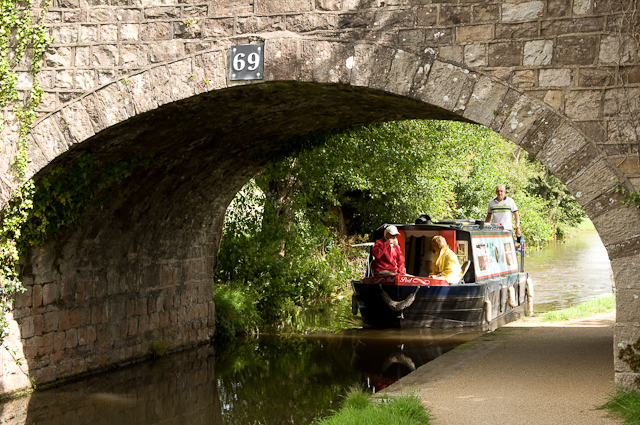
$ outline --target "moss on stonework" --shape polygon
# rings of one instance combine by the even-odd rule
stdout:
[[[629,344],[623,349],[618,353],[618,358],[627,364],[634,373],[640,373],[640,337],[633,345]],[[640,387],[640,376],[635,381],[636,386]]]
[[[10,392],[6,393],[0,395],[0,403],[4,403],[27,396],[33,393],[36,390],[33,388],[27,388],[29,389],[24,389]]]

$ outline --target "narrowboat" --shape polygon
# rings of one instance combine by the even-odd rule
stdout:
[[[524,270],[525,247],[523,238],[513,239],[512,233],[501,226],[477,220],[444,220],[433,223],[429,220],[419,219],[413,224],[395,224],[399,232],[398,242],[405,259],[406,274],[374,276],[371,266],[373,259],[370,253],[364,279],[352,281],[353,292],[352,307],[354,314],[361,313],[364,328],[417,328],[421,327],[443,329],[462,327],[477,327],[492,330],[508,316],[512,319],[520,317],[526,312],[533,313],[533,284],[528,274]],[[430,240],[437,235],[444,237],[447,243],[457,256],[462,268],[463,274],[459,282],[449,282],[443,279],[429,277],[433,251]],[[383,238],[387,224],[374,231],[373,241]]]

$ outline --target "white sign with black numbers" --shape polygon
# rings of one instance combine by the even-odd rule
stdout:
[[[229,80],[254,80],[263,79],[264,51],[264,44],[254,44],[250,45],[240,45],[232,46],[230,52],[230,57]]]

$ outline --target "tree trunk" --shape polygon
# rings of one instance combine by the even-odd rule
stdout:
[[[332,213],[337,219],[337,230],[341,236],[345,237],[348,236],[346,221],[341,207],[339,206],[333,206],[332,209]]]

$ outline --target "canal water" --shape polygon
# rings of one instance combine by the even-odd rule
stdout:
[[[292,324],[298,331],[293,336],[268,335],[252,340],[239,342],[228,349],[216,351],[212,346],[204,346],[179,353],[155,361],[135,365],[34,394],[0,405],[0,424],[97,425],[205,424],[224,425],[264,425],[307,424],[339,407],[342,397],[349,388],[362,388],[375,393],[434,358],[479,335],[475,333],[419,329],[409,330],[366,330],[358,328],[358,321],[350,316],[350,303],[345,300],[316,314],[304,315],[311,323],[300,320]],[[560,309],[583,301],[612,293],[609,260],[596,232],[590,231],[527,255],[526,268],[535,280],[536,312]],[[311,332],[306,329],[323,327],[323,321],[349,329],[336,332]]]

